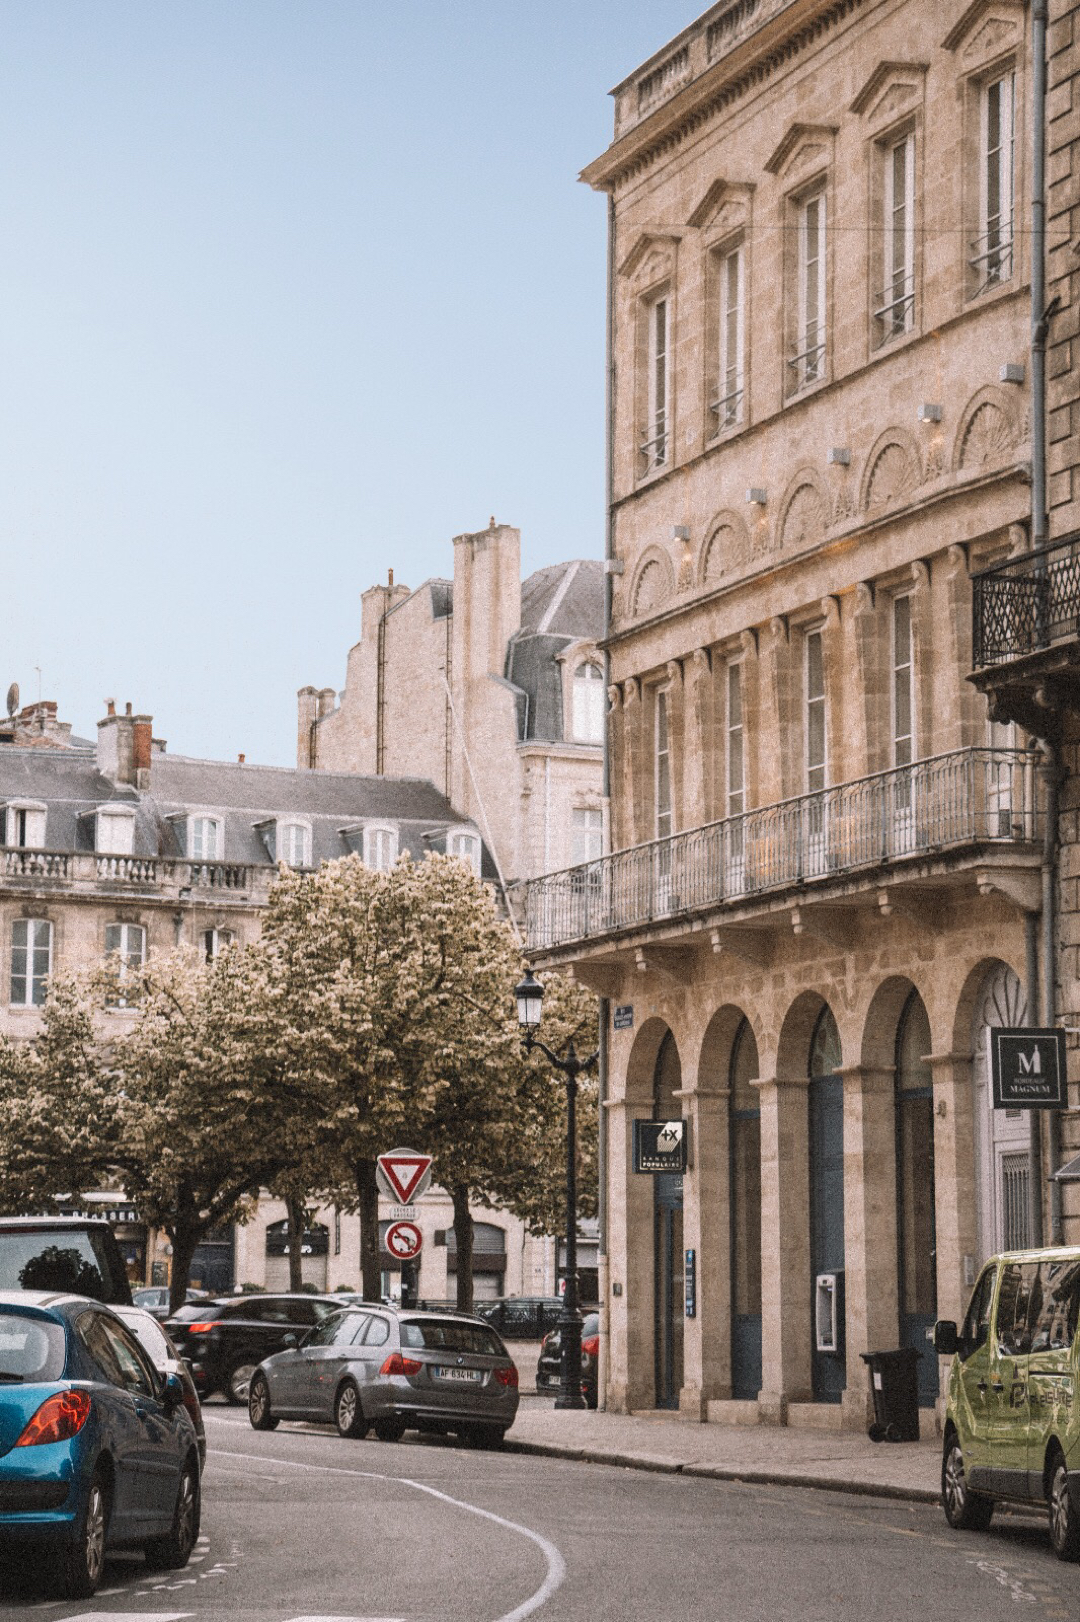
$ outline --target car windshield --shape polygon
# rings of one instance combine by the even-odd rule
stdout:
[[[45,1383],[57,1380],[62,1376],[66,1360],[66,1337],[64,1328],[56,1322],[20,1312],[0,1313],[0,1383]]]
[[[190,1303],[180,1307],[172,1316],[170,1321],[180,1323],[209,1321],[221,1316],[225,1309],[221,1304],[200,1303]]]
[[[413,1320],[400,1323],[401,1347],[432,1349],[498,1355],[504,1355],[504,1348],[492,1330],[483,1326],[450,1320]]]
[[[45,1227],[41,1229],[12,1229],[0,1232],[0,1290],[19,1289],[70,1292],[105,1301],[116,1299],[115,1282],[111,1277],[104,1241],[99,1233],[87,1229]]]

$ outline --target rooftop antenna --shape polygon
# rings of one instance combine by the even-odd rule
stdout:
[[[35,666],[34,668],[38,676],[38,702],[40,706],[42,698],[42,671],[41,667]]]
[[[20,697],[20,690],[17,682],[12,682],[9,687],[6,699],[7,707],[7,711],[9,719],[14,719],[19,707]]]

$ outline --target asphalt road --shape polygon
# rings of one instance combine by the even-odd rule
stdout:
[[[210,1456],[204,1482],[203,1539],[187,1571],[150,1576],[140,1558],[110,1560],[103,1588],[91,1603],[51,1602],[33,1573],[8,1572],[0,1592],[0,1618],[42,1617],[45,1622],[102,1622],[111,1617],[148,1622],[516,1622],[528,1616],[554,1622],[896,1622],[909,1617],[1043,1622],[1077,1616],[1080,1568],[1061,1565],[1051,1554],[1040,1517],[1001,1514],[989,1534],[953,1534],[935,1508],[793,1488],[757,1487],[503,1453],[474,1452],[434,1438],[390,1443],[344,1441],[329,1429],[284,1425],[274,1433],[253,1433],[242,1411],[211,1404],[206,1411]]]

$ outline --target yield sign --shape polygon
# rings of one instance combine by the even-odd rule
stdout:
[[[400,1221],[390,1225],[385,1238],[386,1249],[392,1257],[402,1261],[413,1260],[422,1250],[422,1235],[420,1229],[413,1223],[406,1221]]]
[[[419,1197],[426,1189],[431,1180],[432,1157],[407,1148],[398,1148],[378,1157],[377,1164],[377,1179],[384,1193],[390,1198],[404,1205]]]

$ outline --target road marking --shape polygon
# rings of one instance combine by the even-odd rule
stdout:
[[[146,1611],[148,1612],[123,1612],[124,1622],[180,1622],[196,1613],[182,1612]],[[118,1612],[93,1611],[81,1613],[74,1616],[62,1618],[59,1622],[116,1622]]]
[[[406,1486],[494,1523],[527,1538],[541,1550],[547,1565],[547,1573],[543,1582],[534,1594],[513,1610],[497,1618],[494,1622],[521,1622],[548,1602],[564,1581],[567,1571],[562,1555],[554,1544],[533,1530],[466,1501],[455,1498],[421,1482],[376,1472],[313,1464],[215,1449],[216,1457],[236,1459],[246,1463],[254,1462],[321,1473],[340,1474],[356,1478]]]
[[[395,1618],[351,1617],[311,1615],[288,1619],[288,1622],[404,1622],[403,1618]]]

